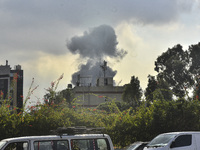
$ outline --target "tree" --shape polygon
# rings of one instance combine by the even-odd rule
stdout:
[[[49,93],[46,93],[44,96],[44,102],[47,104],[51,105],[52,103],[55,104],[60,104],[64,102],[66,102],[68,105],[70,109],[72,106],[74,95],[71,88],[67,88],[59,92],[54,92],[56,91],[49,90]]]
[[[191,74],[188,69],[189,67],[188,63],[189,65],[188,55],[187,51],[183,51],[182,46],[178,44],[179,45],[177,45],[170,49],[170,48],[160,56],[159,56],[155,62],[155,68],[154,68],[158,73],[157,77],[167,82],[172,90],[175,94],[176,96],[180,97],[184,97],[185,93],[186,95],[185,87],[190,87],[193,83],[192,75]]]
[[[153,98],[154,100],[171,101],[172,99],[172,92],[167,82],[161,78],[159,79],[158,77],[157,82],[157,86],[154,92],[153,93]]]
[[[153,76],[149,75],[148,78],[148,84],[145,92],[145,96],[148,103],[153,102],[154,98],[153,100],[153,92],[156,90],[157,86],[157,82],[155,78],[155,76]]]
[[[195,76],[199,75],[200,71],[200,41],[198,44],[189,46],[188,53],[189,55],[190,69],[189,68],[190,72],[192,72]]]
[[[140,80],[139,82],[138,77],[132,76],[131,79],[130,84],[125,85],[125,89],[122,96],[123,101],[128,103],[132,106],[136,106],[135,107],[139,106],[141,97],[142,97],[142,90],[140,86]]]
[[[62,99],[66,99],[65,100],[69,105],[69,107],[72,107],[72,103],[73,101],[74,95],[71,88],[67,88],[67,89],[61,91],[59,94]]]
[[[171,101],[172,99],[172,93],[169,87],[169,86],[166,81],[165,82],[162,78],[160,79],[155,79],[155,77],[150,75],[147,77],[149,78],[148,83],[148,85],[146,89],[145,94],[146,100],[148,105],[154,101],[155,100],[162,100]]]
[[[188,52],[189,56],[189,62],[190,66],[189,70],[192,74],[195,84],[193,85],[195,85],[193,91],[194,95],[194,99],[195,99],[199,100],[200,98],[200,41],[198,44],[189,46]]]

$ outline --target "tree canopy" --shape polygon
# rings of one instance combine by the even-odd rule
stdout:
[[[126,85],[125,86],[124,92],[122,96],[123,101],[128,103],[132,106],[136,107],[139,106],[142,95],[142,90],[140,86],[140,82],[138,78],[139,77],[132,76],[131,79],[130,83]]]
[[[172,99],[172,93],[167,82],[161,78],[155,79],[155,76],[148,75],[149,80],[148,78],[148,84],[144,94],[145,94],[147,103],[149,105],[151,102],[152,104],[154,100],[162,100],[171,101]]]
[[[179,44],[171,48],[170,48],[160,56],[159,56],[155,62],[155,68],[154,68],[158,73],[157,77],[167,82],[172,90],[175,94],[176,96],[180,97],[184,97],[186,93],[185,88],[186,87],[191,87],[191,86],[194,82],[192,78],[192,75],[190,71],[189,70],[190,66],[189,62],[188,51],[185,51],[183,50],[181,45]]]

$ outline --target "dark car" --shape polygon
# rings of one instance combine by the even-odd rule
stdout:
[[[130,145],[124,148],[123,150],[143,150],[144,148],[148,143],[149,142],[135,142]]]

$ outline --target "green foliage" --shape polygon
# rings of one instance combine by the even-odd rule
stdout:
[[[191,65],[190,68],[190,72],[191,72],[195,75],[193,76],[197,76],[199,75],[200,63],[200,58],[199,60],[200,56],[200,41],[198,44],[189,46],[188,52],[189,54],[189,60]]]
[[[149,107],[146,106],[145,102],[141,103],[139,107],[136,109],[132,107],[126,108],[121,109],[119,106],[124,106],[117,102],[113,101],[109,103],[106,107],[88,108],[84,108],[74,105],[69,109],[67,102],[63,102],[59,104],[41,104],[34,106],[29,107],[27,111],[22,111],[18,113],[16,107],[12,110],[9,109],[9,105],[5,102],[0,108],[0,137],[1,139],[9,137],[23,136],[28,135],[44,135],[51,134],[50,131],[55,129],[59,127],[79,126],[96,127],[105,127],[105,133],[109,134],[111,137],[115,146],[123,147],[132,143],[136,141],[148,141],[158,134],[165,132],[177,131],[192,130],[200,130],[200,102],[196,100],[190,101],[183,99],[177,99],[176,101],[172,101],[160,100],[158,99],[149,104]]]
[[[159,72],[158,73],[158,78],[159,78],[166,81],[170,86],[175,94],[181,98],[185,96],[186,95],[185,91],[185,87],[189,87],[194,83],[192,77],[191,73],[190,73],[188,64],[189,64],[188,56],[188,52],[183,50],[181,45],[179,44],[171,48],[170,48],[160,56],[159,56],[155,62],[155,71]]]
[[[142,90],[140,86],[140,82],[137,77],[133,76],[131,78],[130,84],[125,85],[125,87],[122,97],[123,101],[128,103],[129,104],[134,107],[138,107],[140,104],[140,100],[142,96]]]
[[[68,89],[70,88],[63,90],[58,94],[58,98],[59,96],[62,100],[63,97],[65,102],[66,101],[69,105],[69,107],[71,107],[73,103],[74,95],[72,91],[72,89]]]
[[[153,93],[153,99],[156,100],[171,101],[172,99],[172,92],[169,87],[168,83],[162,79],[158,79],[157,82],[157,87]]]
[[[59,83],[62,78],[63,78],[63,73],[56,81],[52,82],[51,81],[51,86],[47,89],[46,90],[47,92],[44,96],[44,103],[51,105],[53,103],[57,104],[62,102],[63,100],[64,99],[60,99],[62,98],[58,96],[56,91]]]
[[[153,96],[153,92],[156,90],[157,86],[157,82],[154,76],[149,75],[148,78],[148,83],[145,93],[144,92],[147,102],[149,103],[153,102],[154,97]]]
[[[104,111],[106,111],[108,113],[113,113],[117,110],[118,111],[122,111],[126,110],[130,108],[130,105],[128,103],[122,102],[117,102],[111,101],[113,102],[106,102],[98,105],[100,106],[97,106],[97,109]]]
[[[193,85],[196,85],[192,87],[194,87],[193,92],[193,98],[199,100],[200,100],[200,78],[199,74],[200,70],[200,43],[197,43],[199,44],[189,46],[189,51],[188,49],[189,57],[189,61],[191,65],[189,69],[190,72],[192,73],[195,84]]]

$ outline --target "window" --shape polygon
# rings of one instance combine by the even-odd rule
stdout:
[[[71,140],[71,144],[72,150],[110,150],[110,149],[107,139],[73,139],[75,140]]]
[[[40,141],[34,142],[34,150],[69,150],[69,146],[68,141],[60,140],[62,141]]]
[[[0,149],[7,143],[2,141],[0,143]]]
[[[151,146],[155,147],[153,146],[163,146],[167,145],[169,141],[173,139],[176,135],[177,134],[162,134],[160,135],[159,135],[152,140],[148,145],[148,146],[152,147]]]
[[[28,143],[26,142],[16,142],[8,144],[6,148],[4,149],[7,150],[28,150]]]
[[[174,140],[176,141],[172,143],[172,147],[177,147],[190,146],[192,143],[192,135],[181,135]]]

